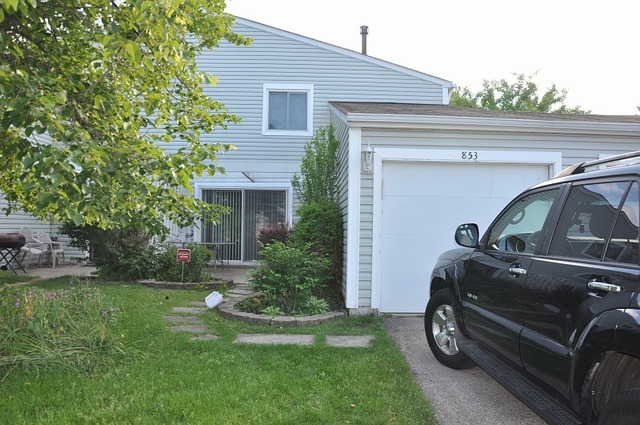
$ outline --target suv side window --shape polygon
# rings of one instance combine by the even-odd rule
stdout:
[[[639,234],[640,212],[640,204],[638,194],[638,183],[633,183],[618,216],[605,256],[605,261],[615,261],[639,265]]]
[[[559,219],[550,245],[549,254],[568,257],[601,260],[604,256],[608,241],[621,204],[630,185],[628,181],[619,182],[601,183],[585,185],[576,185],[572,187]],[[621,232],[628,233],[627,229],[621,227],[626,224],[621,220],[620,225]],[[637,241],[638,230],[636,225],[634,237]],[[613,246],[610,256],[617,255]]]
[[[516,252],[533,253],[539,238],[544,224],[559,191],[558,188],[544,191],[536,192],[522,197],[509,207],[496,222],[490,232],[488,242],[489,249],[498,250],[504,252]]]

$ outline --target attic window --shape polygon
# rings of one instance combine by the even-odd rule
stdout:
[[[263,103],[263,134],[268,135],[311,135],[313,124],[312,118],[313,102],[313,85],[287,84],[264,84]]]

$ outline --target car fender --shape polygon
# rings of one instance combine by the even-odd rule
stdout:
[[[464,333],[464,324],[461,315],[462,290],[465,274],[465,263],[471,256],[474,251],[472,248],[456,248],[445,252],[439,256],[434,267],[431,275],[429,292],[430,296],[438,290],[447,288],[451,292],[452,303],[457,324]]]
[[[640,309],[619,309],[606,311],[594,318],[579,340],[574,351],[574,359],[571,374],[571,384],[572,404],[577,410],[581,403],[581,397],[584,396],[583,385],[592,368],[602,360],[607,353],[618,352],[640,358],[640,348],[637,343],[640,333]]]

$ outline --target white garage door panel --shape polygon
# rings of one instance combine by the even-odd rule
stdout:
[[[452,236],[457,225],[467,222],[477,222],[483,232],[495,216],[511,199],[523,190],[549,178],[547,165],[427,163],[390,162],[383,162],[382,173],[382,197],[380,271],[380,311],[391,313],[423,313],[428,297],[427,288],[430,275],[436,259],[444,251],[456,246]]]
[[[396,296],[395,291],[397,291],[397,282],[402,282],[403,290],[417,294],[423,293],[427,291],[425,276],[424,274],[399,273],[394,275],[382,275],[381,295],[381,299],[386,300],[385,307],[387,312],[392,312],[396,313],[407,312],[407,308],[421,309],[418,312],[424,313],[426,303],[422,305],[420,301],[427,298],[424,296],[418,296],[413,300],[405,300]]]

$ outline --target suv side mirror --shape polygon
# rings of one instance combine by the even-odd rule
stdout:
[[[455,240],[457,244],[466,247],[472,248],[476,247],[479,241],[479,229],[476,223],[468,223],[460,225],[456,230],[455,235]]]

